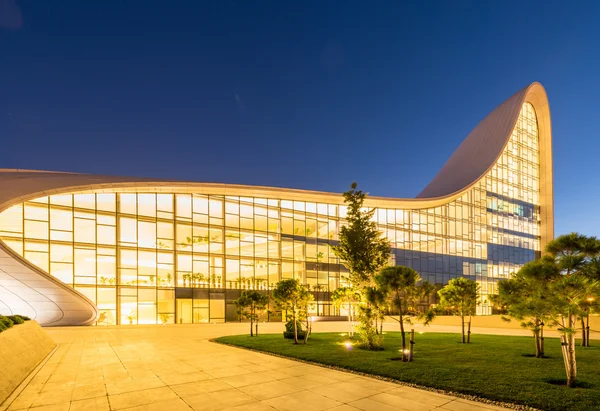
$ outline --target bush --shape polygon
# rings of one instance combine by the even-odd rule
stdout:
[[[293,320],[289,320],[285,325],[285,329],[287,330],[283,333],[284,338],[289,339],[293,339],[294,337],[294,329]],[[305,335],[305,331],[300,321],[296,321],[298,338],[300,340],[304,339]]]
[[[0,324],[2,328],[2,331],[11,327],[15,324],[14,323],[9,317],[1,316],[0,317]]]
[[[24,319],[21,316],[17,315],[10,315],[12,316],[7,316],[15,325],[18,324],[22,324],[24,323]]]
[[[28,321],[31,319],[29,317],[21,315],[14,315],[6,316],[0,315],[0,332],[1,332],[11,327],[16,324],[22,324],[26,321]]]
[[[294,339],[294,333],[293,331],[289,332],[285,331],[283,334],[284,338],[287,339]],[[305,337],[305,331],[298,331],[298,338],[299,340],[303,340]]]

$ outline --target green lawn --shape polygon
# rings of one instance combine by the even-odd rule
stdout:
[[[548,337],[545,341],[547,358],[539,359],[530,356],[534,351],[533,338],[523,337],[473,335],[471,344],[460,344],[460,334],[427,333],[415,335],[415,359],[411,364],[391,359],[399,355],[400,333],[387,332],[385,336],[384,351],[366,351],[354,347],[349,350],[342,344],[349,339],[337,333],[314,333],[306,345],[294,345],[292,341],[283,339],[282,334],[265,334],[254,338],[244,335],[221,337],[215,341],[234,345],[387,377],[402,381],[495,400],[526,405],[545,410],[600,410],[600,341],[592,341],[593,347],[585,348],[577,347],[577,363],[580,388],[570,389],[556,384],[566,378],[558,339]]]

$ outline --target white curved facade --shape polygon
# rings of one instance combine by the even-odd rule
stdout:
[[[252,288],[267,291],[281,278],[300,278],[317,295],[319,315],[334,314],[327,294],[345,282],[345,269],[330,251],[346,212],[341,194],[290,189],[206,183],[176,182],[134,178],[22,170],[0,170],[0,312],[28,314],[44,325],[89,324],[96,321],[100,324],[216,322],[235,319],[232,302],[243,289]],[[455,276],[469,276],[480,283],[484,294],[493,293],[496,282],[536,256],[553,235],[552,165],[550,115],[544,87],[535,83],[512,96],[481,122],[469,135],[439,173],[415,200],[369,197],[367,205],[376,208],[376,221],[393,248],[393,263],[411,266],[421,273],[422,277],[440,286]],[[489,313],[491,308],[483,305],[479,313]]]

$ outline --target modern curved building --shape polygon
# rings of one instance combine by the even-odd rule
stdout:
[[[195,323],[237,320],[233,303],[242,289],[269,290],[279,279],[300,278],[317,296],[316,316],[335,314],[328,295],[334,288],[345,285],[345,269],[329,249],[337,242],[339,225],[344,221],[345,211],[342,194],[276,188],[207,183],[161,181],[147,179],[22,170],[0,170],[0,313],[18,313],[31,316],[44,325]],[[553,238],[553,180],[550,113],[546,94],[541,84],[533,83],[501,104],[471,132],[433,180],[415,199],[368,197],[367,206],[376,208],[375,219],[393,248],[393,264],[412,266],[425,279],[440,286],[461,275],[477,280],[484,295],[494,292],[497,282],[537,256],[546,243]],[[485,301],[479,308],[479,314],[492,313]]]

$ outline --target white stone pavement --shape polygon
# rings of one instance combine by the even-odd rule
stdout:
[[[59,344],[57,349],[10,406],[9,410],[51,411],[166,410],[291,410],[311,411],[316,410],[371,410],[450,411],[501,410],[495,406],[456,398],[357,375],[209,342],[216,336],[247,333],[248,324],[223,324],[189,325],[46,328],[49,335]],[[347,323],[315,323],[314,331],[346,331]],[[261,332],[281,332],[282,323],[261,324]],[[393,330],[393,323],[385,327]]]

